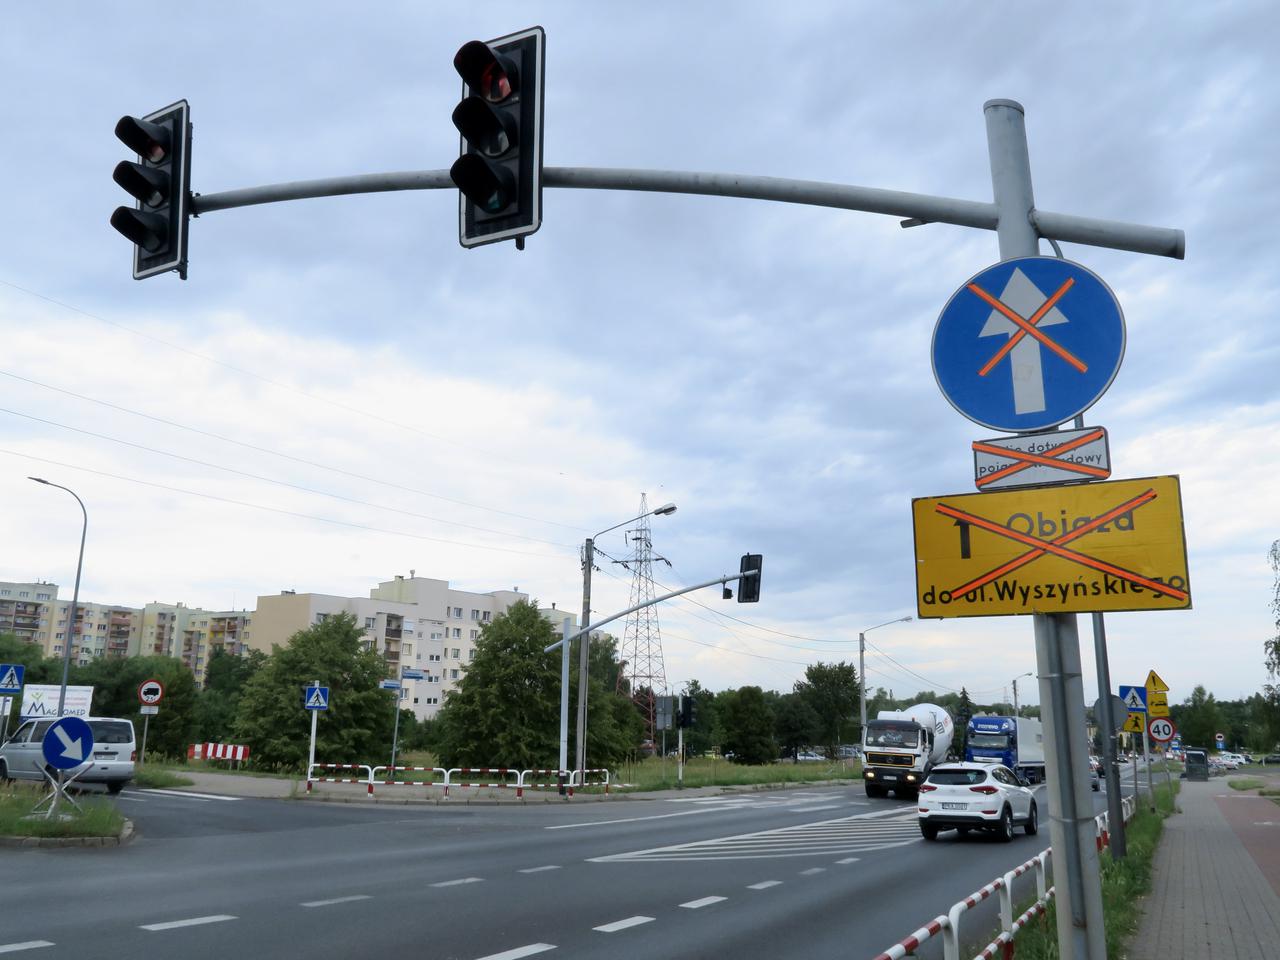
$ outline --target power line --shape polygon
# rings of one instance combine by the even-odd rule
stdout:
[[[435,537],[382,528],[272,507],[121,475],[20,452],[0,448],[0,453],[26,460],[53,465],[162,490],[283,515],[308,520],[384,534],[475,549],[494,551],[546,559],[561,559],[558,556]]]
[[[222,471],[236,476],[277,485],[315,495],[323,496],[345,502],[472,530],[569,549],[575,549],[571,545],[464,523],[370,502],[236,469],[222,464],[213,463],[69,425],[6,408],[0,407],[0,412],[99,439],[199,466]]]
[[[300,457],[172,420],[128,408],[121,405],[42,382],[1,369],[0,374],[25,383],[157,423],[289,461],[339,474],[348,477],[423,496],[456,505],[559,527],[580,532],[584,529],[553,521],[490,507],[433,493],[427,491]]]

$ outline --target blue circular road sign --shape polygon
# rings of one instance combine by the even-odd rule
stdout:
[[[1113,293],[1097,275],[1079,264],[1054,257],[1027,257],[1003,261],[976,274],[953,294],[937,320],[932,345],[932,361],[935,377],[944,396],[964,416],[991,429],[1012,432],[1029,432],[1056,427],[1088,409],[1110,386],[1119,369],[1125,349],[1125,330],[1122,310]]]
[[[67,716],[59,719],[49,727],[42,742],[43,757],[50,766],[60,770],[72,769],[91,759],[93,755],[94,739],[90,726],[81,717]]]

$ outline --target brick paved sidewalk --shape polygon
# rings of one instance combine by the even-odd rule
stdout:
[[[1178,800],[1182,813],[1166,819],[1163,836],[1154,861],[1153,891],[1143,903],[1144,915],[1130,951],[1131,960],[1272,960],[1280,955],[1280,898],[1221,810],[1216,795],[1233,793],[1221,779],[1208,782],[1183,781]],[[1250,844],[1265,843],[1267,857],[1272,856],[1271,845],[1280,845],[1280,826],[1259,838],[1251,833]],[[1225,799],[1224,803],[1258,803],[1254,798]]]

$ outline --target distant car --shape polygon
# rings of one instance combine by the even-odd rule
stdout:
[[[928,841],[935,840],[941,830],[956,829],[961,836],[974,829],[994,832],[1002,842],[1013,840],[1015,824],[1021,825],[1029,836],[1038,833],[1038,812],[1033,791],[1022,783],[1012,771],[1002,765],[965,762],[936,767],[919,788],[918,811],[921,834]]]
[[[1101,764],[1096,765],[1091,763],[1089,773],[1089,780],[1092,791],[1096,792],[1100,791],[1100,778]]]
[[[1262,763],[1266,764],[1280,764],[1280,753],[1275,753],[1264,756]]]
[[[820,761],[824,761],[826,758],[821,754],[809,751],[803,751],[797,754],[796,759],[801,762]]]
[[[129,719],[90,717],[86,719],[94,738],[93,759],[66,772],[68,777],[74,777],[77,784],[103,783],[112,794],[119,793],[133,777],[136,758],[136,742],[133,724]],[[19,726],[12,737],[0,747],[0,780],[13,779],[44,780],[43,740],[55,719],[31,719]]]

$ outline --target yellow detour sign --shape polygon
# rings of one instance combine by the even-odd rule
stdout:
[[[1127,716],[1125,723],[1122,729],[1125,732],[1142,734],[1146,729],[1146,719],[1147,715],[1144,713],[1129,712]]]
[[[1190,609],[1191,600],[1178,477],[1172,476],[913,499],[918,613],[921,618],[932,618],[1021,614]]]
[[[1155,691],[1148,688],[1147,695],[1147,712],[1150,717],[1155,718],[1162,717],[1166,718],[1170,716],[1166,693],[1162,691]]]

